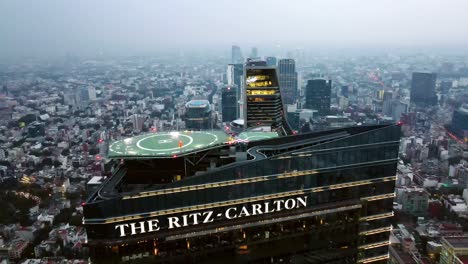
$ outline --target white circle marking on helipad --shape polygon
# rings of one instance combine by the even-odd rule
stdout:
[[[138,141],[136,144],[137,147],[143,150],[152,151],[171,151],[180,149],[180,147],[169,148],[165,149],[156,149],[148,148],[141,146],[141,142],[150,138],[152,138],[160,136],[172,136],[168,134],[157,134],[155,135],[151,135],[143,138],[139,140]],[[178,136],[180,137],[184,137],[189,139],[189,142],[186,144],[182,146],[184,147],[188,146],[193,142],[193,138],[192,137],[187,135],[180,134]]]

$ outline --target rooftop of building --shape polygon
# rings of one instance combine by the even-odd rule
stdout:
[[[458,249],[467,248],[468,248],[468,236],[454,236],[450,237],[444,237],[443,239],[450,247]]]
[[[399,248],[394,246],[390,246],[390,254],[395,258],[409,264],[413,263],[417,263],[412,256],[408,253]]]
[[[221,130],[215,130],[211,131],[182,131],[164,132],[141,135],[113,142],[109,147],[108,158],[153,158],[158,157],[163,158],[192,153],[218,146],[225,144],[232,144],[238,142],[254,141],[278,137],[277,132],[245,132],[234,138]]]
[[[468,115],[468,105],[465,105],[461,106],[461,107],[456,110],[461,113],[466,114]]]
[[[186,107],[189,108],[205,108],[210,106],[210,104],[208,100],[201,99],[199,100],[192,100],[186,103]]]

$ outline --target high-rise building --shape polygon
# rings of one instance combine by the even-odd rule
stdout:
[[[89,91],[87,87],[83,86],[84,87],[81,87],[79,96],[81,97],[81,102],[85,103],[89,102],[90,98],[89,93]]]
[[[227,71],[227,84],[232,86],[235,85],[238,87],[240,87],[242,83],[243,71],[244,67],[243,64],[228,64]]]
[[[139,114],[134,114],[131,116],[131,120],[133,125],[133,130],[138,133],[142,131],[145,119],[145,117],[143,115]]]
[[[244,75],[244,65],[242,64],[228,64],[227,71],[227,82],[228,86],[235,86],[238,88],[236,89],[237,95],[236,93],[238,103],[242,100],[241,94],[242,89],[243,85],[244,79],[243,73]],[[236,119],[240,117],[240,109],[237,109],[236,113],[237,113]]]
[[[185,120],[185,124],[187,129],[194,130],[201,130],[212,129],[213,122],[212,117],[212,111],[211,106],[208,100],[192,100],[187,102],[185,106],[186,107]]]
[[[242,55],[241,48],[239,46],[235,45],[233,45],[232,48],[232,56],[231,63],[236,64],[242,64],[244,61],[244,59]]]
[[[453,264],[466,263],[468,259],[468,237],[464,236],[452,236],[448,237],[442,237],[441,241],[442,243],[442,248],[440,254],[440,264]]]
[[[275,67],[267,67],[265,61],[257,60],[249,60],[245,67],[245,95],[243,109],[245,113],[244,120],[245,128],[264,127],[273,131],[278,131],[282,134],[290,134],[291,131],[285,117],[287,112],[283,109],[282,98],[282,94]]]
[[[76,106],[75,93],[69,92],[65,92],[63,96],[64,98],[64,103],[65,105]]]
[[[97,99],[96,95],[96,91],[95,87],[91,86],[89,86],[88,89],[88,96],[89,100],[94,101]]]
[[[252,47],[251,54],[250,53],[250,58],[258,58],[258,51],[257,47]]]
[[[297,73],[295,69],[295,61],[292,59],[280,59],[278,63],[278,68],[280,85],[283,98],[283,102],[286,104],[291,104],[295,103],[297,96]]]
[[[390,116],[392,112],[392,106],[394,101],[393,98],[393,92],[391,91],[385,91],[384,90],[382,111],[385,115]]]
[[[411,92],[410,97],[411,102],[418,106],[428,106],[432,105],[437,104],[437,98],[435,89],[436,85],[437,73],[432,73],[414,72],[412,76],[411,88]]]
[[[237,119],[239,106],[237,98],[237,89],[239,89],[235,86],[226,85],[228,86],[223,87],[221,93],[222,93],[221,98],[222,118],[222,122],[230,122],[236,119]]]
[[[276,67],[277,65],[277,58],[275,57],[266,57],[266,62],[267,66],[272,67],[272,66]]]
[[[453,112],[453,114],[451,123],[450,127],[450,131],[454,134],[461,140],[468,143],[468,105],[461,107]]]
[[[403,101],[399,100],[393,100],[392,104],[391,117],[396,121],[400,121],[403,115],[407,113],[409,107],[408,102]]]
[[[388,250],[400,136],[400,127],[396,125],[350,127],[283,137],[273,132],[245,132],[235,137],[220,131],[159,132],[113,142],[109,148],[108,158],[117,161],[113,174],[83,203],[84,223],[87,233],[87,245],[94,260],[112,262],[143,258],[142,262],[189,263],[240,263],[289,263],[302,260],[312,263],[384,263],[389,257]],[[253,76],[257,76],[256,84],[260,84],[267,70],[246,68],[247,72],[254,71],[255,75],[247,75],[251,83]]]
[[[346,98],[350,97],[349,96],[349,85],[343,85],[341,88],[341,95]]]
[[[447,94],[449,92],[453,85],[453,82],[451,81],[447,81],[447,80],[445,81],[441,81],[440,85],[440,89],[443,94]]]
[[[329,114],[330,110],[331,100],[331,89],[332,81],[323,79],[313,79],[308,81],[306,88],[305,95],[306,97],[305,108],[317,110],[319,115],[323,116]]]

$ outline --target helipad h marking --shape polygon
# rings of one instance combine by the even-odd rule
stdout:
[[[148,139],[156,137],[165,136],[171,136],[168,134],[154,134],[156,135],[151,135],[143,138],[141,139],[136,143],[137,147],[143,150],[152,151],[171,151],[179,149],[179,147],[177,146],[173,148],[161,149],[156,149],[148,148],[141,146],[141,142]],[[184,137],[189,139],[189,141],[188,143],[184,145],[184,147],[188,146],[193,143],[193,138],[190,136],[189,136],[181,134],[177,135],[180,137]]]

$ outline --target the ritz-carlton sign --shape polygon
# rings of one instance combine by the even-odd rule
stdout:
[[[248,206],[236,207],[228,207],[223,212],[216,214],[212,210],[207,211],[195,212],[178,216],[173,216],[165,218],[168,224],[166,229],[171,229],[197,225],[202,224],[215,222],[219,219],[234,219],[271,213],[302,208],[307,207],[307,196],[299,197],[269,201],[261,203],[254,203]],[[160,223],[159,219],[155,218],[149,220],[137,222],[116,225],[115,228],[119,233],[120,238],[130,235],[134,235],[160,231]]]

